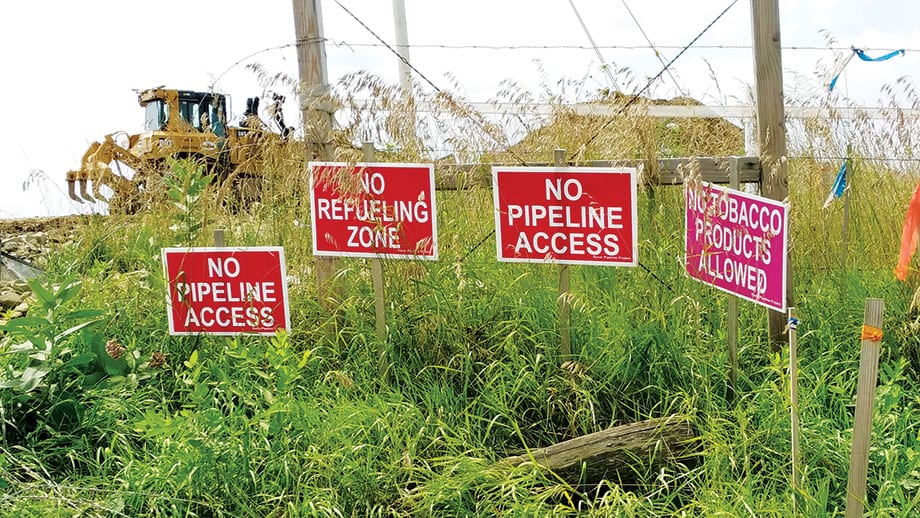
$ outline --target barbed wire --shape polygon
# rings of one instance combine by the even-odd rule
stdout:
[[[452,50],[507,50],[511,51],[524,50],[566,50],[593,51],[595,47],[573,44],[519,44],[515,45],[485,44],[452,44],[420,43],[422,44],[393,45],[394,48]],[[649,50],[662,49],[675,50],[684,49],[683,45],[611,44],[609,45],[598,45],[597,49],[608,50]],[[853,51],[851,46],[822,46],[793,45],[782,46],[780,50],[799,51]],[[706,50],[752,50],[752,46],[748,44],[708,44],[706,45],[695,45],[693,49]],[[386,47],[382,44],[369,42],[351,42],[326,38],[325,42],[337,47]],[[866,52],[890,50],[892,48],[870,47],[859,47]],[[916,49],[905,48],[905,52],[920,52],[920,48]]]
[[[920,158],[908,158],[886,157],[877,157],[861,156],[857,154],[854,154],[850,156],[843,155],[835,156],[786,156],[787,160],[804,160],[827,161],[841,161],[854,158],[864,161],[908,163],[920,163]]]
[[[476,44],[445,44],[429,43],[402,45],[390,45],[385,42],[353,42],[328,38],[306,39],[300,42],[296,41],[265,48],[251,53],[237,60],[225,69],[212,81],[212,85],[230,70],[252,58],[258,55],[275,50],[282,50],[295,47],[300,43],[311,43],[317,41],[337,47],[372,48],[385,48],[391,50],[402,48],[416,49],[455,50],[486,50],[490,51],[501,50],[513,51],[534,50],[565,50],[592,51],[594,47],[582,45],[562,45],[534,44],[506,45]],[[684,49],[679,45],[647,45],[613,44],[609,45],[598,45],[597,49],[608,50],[658,50],[665,49],[669,50]],[[816,46],[795,45],[780,47],[784,51],[852,51],[852,47],[836,46]],[[699,50],[752,50],[752,46],[748,44],[708,44],[693,46]],[[869,52],[891,50],[890,48],[872,47],[861,47],[862,50]],[[915,52],[920,53],[920,48],[904,48],[905,52]]]
[[[634,94],[630,100],[623,106],[619,113],[623,113],[627,109],[667,71],[672,64],[678,59],[701,37],[736,4],[738,0],[732,0],[732,2],[711,22],[695,37],[672,59],[666,64],[660,72],[650,79],[646,86]],[[640,261],[637,260],[637,264],[657,281],[669,290],[673,292],[673,288]],[[615,118],[610,119],[590,138],[580,147],[583,149],[598,137],[601,133]],[[494,228],[491,232],[482,239],[464,255],[464,259],[474,252],[477,249],[495,232]]]

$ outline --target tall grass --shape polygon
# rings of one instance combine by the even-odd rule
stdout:
[[[225,207],[219,185],[199,199],[195,221],[168,204],[137,217],[92,218],[49,262],[49,282],[74,276],[83,283],[77,304],[105,311],[89,338],[64,344],[79,352],[93,352],[93,341],[116,340],[130,350],[165,353],[165,365],[137,384],[82,384],[72,397],[85,408],[72,428],[3,444],[0,459],[0,510],[4,515],[93,516],[714,516],[789,516],[792,504],[786,356],[770,352],[763,309],[740,303],[740,371],[736,397],[729,393],[724,294],[687,278],[683,272],[683,192],[666,186],[640,193],[640,268],[571,267],[573,362],[563,363],[558,346],[557,269],[552,266],[495,262],[491,194],[488,188],[438,192],[439,262],[386,262],[388,377],[378,376],[372,283],[366,260],[344,259],[338,279],[346,293],[334,317],[316,301],[303,146],[289,142],[267,152],[262,200],[235,212]],[[790,144],[791,250],[799,317],[800,393],[804,479],[798,498],[805,516],[839,516],[844,505],[863,298],[886,299],[886,329],[870,464],[869,510],[877,515],[909,516],[917,509],[920,469],[917,317],[909,309],[911,288],[895,282],[891,273],[903,210],[916,178],[878,157],[907,158],[913,142],[899,140],[876,146],[881,125],[869,122],[841,138],[843,121],[813,121]],[[344,118],[337,136],[337,160],[358,160],[360,141],[377,141],[381,161],[454,160],[530,159],[548,161],[557,145],[574,151],[596,134],[578,157],[652,159],[664,156],[740,152],[740,131],[698,120],[674,126],[629,115],[611,122],[558,113],[543,122],[526,113],[507,115],[527,137],[513,147],[502,122],[471,114],[460,95],[437,94],[430,99],[441,111],[410,126],[399,90],[367,75],[354,75],[341,86]],[[293,331],[275,338],[168,337],[159,248],[177,243],[205,246],[214,228],[225,228],[227,245],[284,245],[289,269]],[[688,416],[699,435],[700,460],[638,475],[634,486],[606,481],[586,487],[530,467],[511,468],[498,462],[507,456],[620,424],[677,413]],[[856,167],[851,187],[849,241],[843,250],[841,201],[821,209],[839,161],[814,157],[839,156],[848,144]],[[7,426],[34,427],[12,403],[17,395],[6,390],[1,399]],[[540,98],[509,85],[496,99]],[[601,102],[622,103],[624,99],[604,93]],[[4,369],[11,343],[4,338]]]

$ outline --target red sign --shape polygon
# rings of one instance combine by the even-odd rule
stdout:
[[[246,248],[167,248],[162,250],[163,263],[167,281],[169,332],[174,335],[202,334],[223,335],[256,334],[273,336],[278,329],[291,330],[290,321],[283,247],[250,247]]]
[[[437,238],[434,178],[434,165],[362,163],[353,164],[317,162],[309,164],[313,245],[313,255],[418,259],[437,260]]]
[[[591,264],[615,266],[635,266],[637,262],[636,169],[578,168],[532,168],[492,167],[495,210],[496,238],[498,260],[510,262],[548,262],[570,264]]]
[[[705,183],[686,187],[685,267],[689,276],[727,292],[783,313],[786,308],[786,289],[788,208],[781,202]]]

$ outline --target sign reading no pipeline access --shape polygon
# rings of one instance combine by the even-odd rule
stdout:
[[[788,209],[783,203],[706,183],[692,186],[688,184],[685,190],[686,200],[685,265],[689,276],[727,292],[777,311],[786,311],[786,273]]]
[[[176,335],[201,334],[224,335],[251,334],[274,335],[278,329],[291,330],[283,248],[279,247],[250,247],[245,248],[167,248],[162,250],[164,268],[167,281],[169,333]]]
[[[550,262],[564,264],[589,264],[615,266],[635,266],[637,262],[636,169],[493,167],[492,172],[495,209],[496,243],[499,261],[512,262]]]
[[[310,179],[313,250],[314,255],[437,260],[437,237],[434,172],[433,165],[362,163],[354,164],[315,162],[309,164]]]

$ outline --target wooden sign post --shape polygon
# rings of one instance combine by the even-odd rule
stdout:
[[[729,393],[731,397],[736,396],[737,385],[738,359],[738,329],[739,325],[738,308],[738,297],[730,294],[728,299],[727,330],[728,351],[729,359]],[[732,157],[730,164],[729,177],[729,185],[731,189],[740,190],[740,184],[738,172],[739,166],[739,161],[737,157]]]
[[[569,299],[569,264],[559,264],[559,296],[558,300],[559,314],[560,338],[560,354],[563,360],[568,360],[572,353],[570,330],[570,319],[571,305]],[[556,167],[564,167],[565,163],[566,151],[563,149],[554,149],[554,162]]]
[[[636,169],[630,168],[600,168],[564,167],[564,150],[557,150],[555,167],[508,167],[492,166],[495,219],[496,250],[499,261],[556,264],[560,267],[559,283],[560,355],[563,359],[571,355],[569,281],[568,264],[614,266],[637,266]]]
[[[365,163],[310,162],[311,225],[314,255],[357,257],[369,259],[371,263],[375,297],[376,335],[378,339],[379,373],[382,379],[390,366],[387,360],[384,285],[382,259],[425,260],[438,260],[434,170],[432,164],[375,163],[373,145],[364,144]]]
[[[386,353],[387,349],[386,344],[387,338],[385,308],[385,291],[382,264],[381,260],[377,257],[371,258],[373,288],[375,301],[375,312],[376,334],[378,342],[378,366],[379,376],[381,380],[385,379],[386,374],[389,369],[389,363]],[[364,161],[370,163],[375,161],[375,151],[372,142],[364,142],[362,147]]]
[[[225,246],[225,229],[215,229],[213,232],[214,247],[221,248]]]

